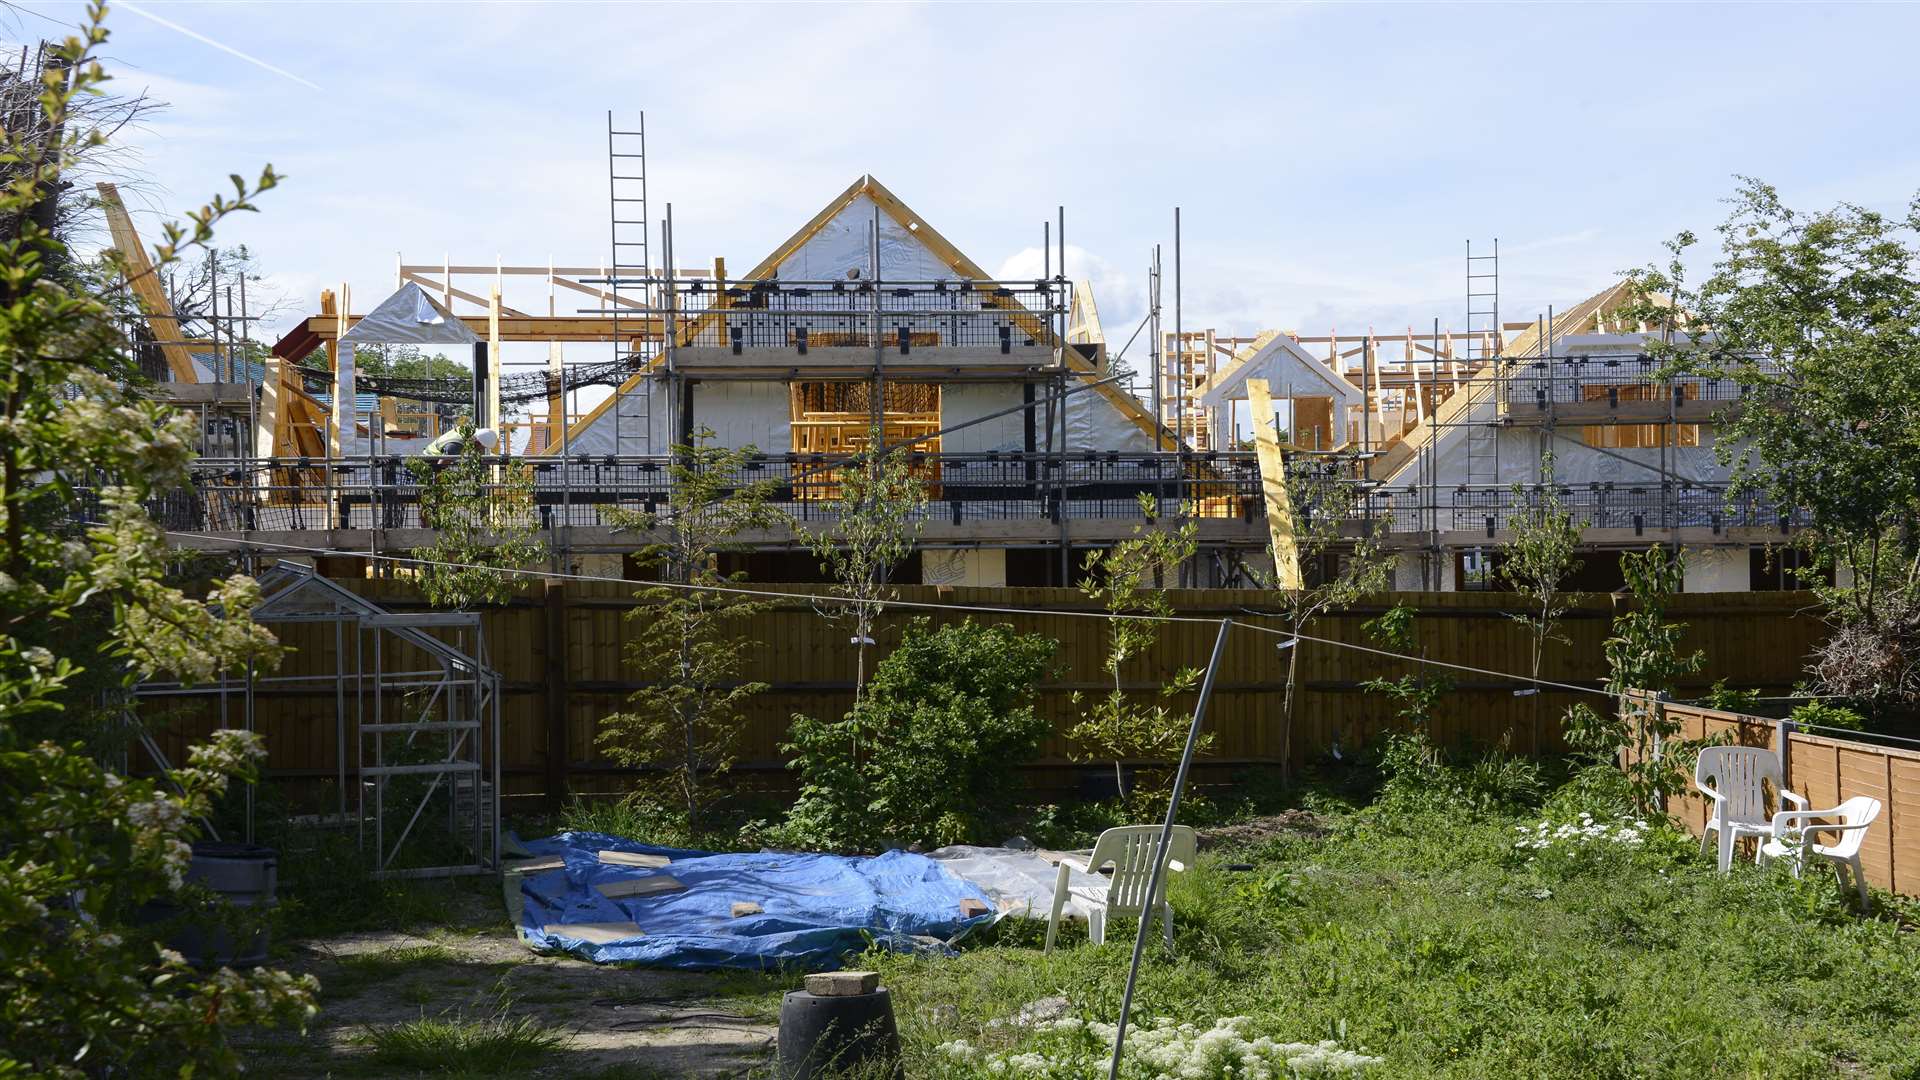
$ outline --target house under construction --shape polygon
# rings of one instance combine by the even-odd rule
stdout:
[[[1286,584],[1319,571],[1285,559],[1286,510],[1272,505],[1277,471],[1312,466],[1344,477],[1346,531],[1375,536],[1394,550],[1400,589],[1493,588],[1497,550],[1513,517],[1538,503],[1549,451],[1557,495],[1583,528],[1582,588],[1617,587],[1617,551],[1661,542],[1692,549],[1687,588],[1698,592],[1778,587],[1778,561],[1766,554],[1797,522],[1749,497],[1733,498],[1713,450],[1715,419],[1739,400],[1730,378],[1660,379],[1643,346],[1652,328],[1621,323],[1622,285],[1528,323],[1499,321],[1497,256],[1468,255],[1466,326],[1395,336],[1164,329],[1155,317],[1145,394],[1111,357],[1090,286],[1067,275],[1064,213],[1048,231],[1046,269],[1033,280],[997,281],[873,176],[860,177],[740,276],[721,258],[693,268],[674,258],[671,222],[648,219],[641,134],[610,128],[610,250],[600,264],[398,263],[395,292],[358,314],[344,285],[270,348],[251,341],[243,310],[226,341],[185,338],[163,295],[137,294],[167,396],[202,409],[207,443],[194,488],[159,509],[186,546],[324,553],[338,572],[367,572],[372,556],[424,546],[418,492],[402,462],[465,414],[533,470],[535,515],[561,565],[587,573],[626,574],[640,538],[616,530],[606,510],[669,507],[669,451],[708,431],[719,444],[758,450],[750,479],[774,481],[777,502],[803,527],[825,523],[836,490],[834,466],[874,438],[912,454],[930,493],[918,551],[900,579],[961,586],[1067,585],[1088,551],[1133,534],[1145,497],[1163,518],[1195,520],[1202,546],[1182,585]],[[820,571],[793,528],[742,538],[752,551],[728,557],[755,580],[814,581]],[[470,365],[458,378],[358,372],[360,348],[411,345]],[[121,211],[113,235],[124,253],[140,248]]]

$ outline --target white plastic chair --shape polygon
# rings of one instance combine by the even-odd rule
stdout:
[[[1762,865],[1774,858],[1789,858],[1795,878],[1801,876],[1811,855],[1833,862],[1842,887],[1847,885],[1849,872],[1863,908],[1870,903],[1859,855],[1867,830],[1883,809],[1880,800],[1867,796],[1853,796],[1833,809],[1789,811],[1774,815],[1771,826],[1771,837],[1761,845],[1757,858]],[[1829,845],[1814,843],[1815,835],[1824,832],[1839,833],[1837,841]],[[1833,823],[1823,822],[1827,818],[1838,819]]]
[[[1044,951],[1051,952],[1064,907],[1070,895],[1085,903],[1089,913],[1089,938],[1095,945],[1102,943],[1108,918],[1137,921],[1148,903],[1147,894],[1152,876],[1154,856],[1164,827],[1158,824],[1112,828],[1101,834],[1084,866],[1063,858],[1059,864]],[[1193,828],[1174,825],[1169,841],[1167,870],[1182,871],[1195,864],[1196,838]],[[1094,875],[1110,863],[1113,867],[1112,879],[1104,888],[1070,887],[1069,876],[1073,869]],[[1159,891],[1149,902],[1159,910],[1168,947],[1173,946],[1172,910],[1165,900],[1166,878],[1163,874]]]
[[[1701,837],[1701,852],[1707,851],[1708,833],[1715,833],[1718,841],[1718,870],[1729,873],[1737,841],[1743,836],[1763,837],[1771,835],[1772,821],[1766,809],[1764,783],[1771,781],[1783,808],[1789,804],[1804,811],[1808,801],[1784,787],[1779,758],[1771,749],[1737,746],[1714,746],[1699,751],[1693,783],[1712,803]]]

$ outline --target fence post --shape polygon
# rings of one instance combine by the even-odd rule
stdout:
[[[549,811],[558,811],[567,800],[569,754],[568,739],[568,622],[564,582],[547,579],[545,583],[546,645],[546,663],[544,695],[546,737],[545,742],[545,801]]]
[[[1781,781],[1781,786],[1793,789],[1791,773],[1790,735],[1794,728],[1793,722],[1785,719],[1777,719],[1773,722],[1776,754],[1779,762]]]

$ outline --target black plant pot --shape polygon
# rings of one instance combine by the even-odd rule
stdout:
[[[197,967],[252,967],[266,962],[270,940],[266,919],[277,898],[277,854],[273,849],[257,845],[204,842],[193,845],[193,858],[185,880],[214,893],[223,909],[210,912],[191,909],[166,901],[151,902],[142,909],[141,920],[149,924],[172,923],[176,926],[167,943]]]
[[[1102,802],[1117,799],[1134,789],[1136,778],[1136,766],[1122,766],[1120,781],[1124,786],[1117,791],[1115,773],[1111,763],[1078,772],[1076,794],[1080,800],[1090,802]]]

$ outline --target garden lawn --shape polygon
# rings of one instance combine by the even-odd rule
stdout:
[[[1803,882],[1747,864],[1720,878],[1690,838],[1663,826],[1520,849],[1543,813],[1482,813],[1389,803],[1334,815],[1328,837],[1288,836],[1204,855],[1198,870],[1175,878],[1177,952],[1150,945],[1134,1007],[1136,1021],[1164,1017],[1205,1030],[1221,1017],[1246,1017],[1242,1031],[1284,1042],[1329,1041],[1380,1059],[1370,1077],[1809,1077],[1846,1076],[1920,1077],[1920,942],[1881,896],[1878,917],[1852,913],[1826,871]],[[1004,1021],[1030,1002],[1064,994],[1069,1018],[1111,1022],[1117,1014],[1132,934],[1095,949],[1080,939],[1043,957],[1035,924],[1022,920],[951,958],[871,955],[857,962],[880,969],[894,996],[912,1076],[1092,1075],[1079,1069],[991,1072],[993,1059],[1093,1039]],[[1558,798],[1555,821],[1579,824],[1577,803]]]

